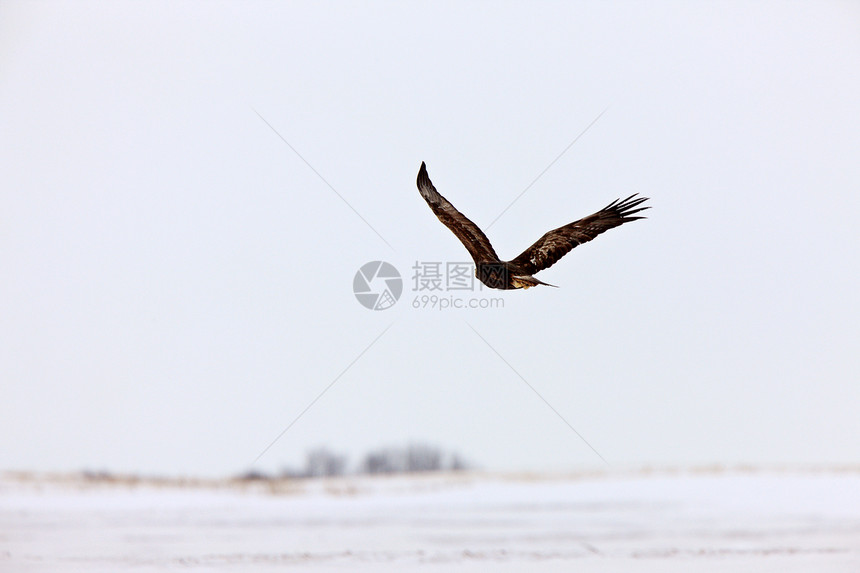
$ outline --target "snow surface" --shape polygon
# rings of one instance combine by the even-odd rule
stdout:
[[[227,571],[293,570],[336,571],[363,569],[377,571],[742,571],[860,571],[860,470],[837,471],[703,471],[621,472],[573,476],[503,476],[472,473],[279,481],[194,481],[7,474],[0,479],[0,571],[151,571],[160,570]]]

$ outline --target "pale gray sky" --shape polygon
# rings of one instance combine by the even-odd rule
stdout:
[[[0,469],[72,470],[85,468],[154,473],[220,475],[240,472],[389,325],[389,329],[255,465],[264,471],[300,464],[307,449],[324,444],[353,457],[382,445],[421,441],[452,450],[488,469],[564,470],[604,465],[490,347],[534,387],[612,465],[857,462],[860,449],[860,261],[860,199],[860,6],[854,2],[337,3],[123,3],[5,2],[0,10],[0,267]],[[415,310],[410,268],[418,261],[465,261],[468,254],[421,200],[414,181],[422,160],[440,192],[485,229],[604,109],[606,113],[487,231],[501,256],[511,258],[544,233],[635,192],[652,198],[649,219],[612,230],[538,276],[560,287],[476,294],[503,298],[504,309]],[[353,275],[371,260],[388,260],[404,275],[404,296],[388,311],[368,311],[352,296]],[[258,117],[257,112],[374,228],[376,234]]]

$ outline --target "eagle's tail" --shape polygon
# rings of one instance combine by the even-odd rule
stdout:
[[[512,277],[512,283],[516,288],[520,288],[527,289],[534,286],[541,285],[553,287],[558,288],[556,285],[552,285],[548,283],[543,282],[536,278],[530,275],[516,275]]]

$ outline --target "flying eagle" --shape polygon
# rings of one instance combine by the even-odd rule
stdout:
[[[636,207],[648,199],[644,197],[636,198],[636,193],[623,200],[616,200],[598,212],[547,233],[513,260],[501,261],[486,236],[477,225],[462,214],[436,190],[428,176],[426,165],[422,162],[417,179],[417,185],[421,195],[441,222],[451,230],[468,250],[476,265],[476,277],[488,287],[496,289],[525,289],[538,285],[554,286],[537,279],[531,275],[551,266],[576,246],[589,241],[607,230],[644,217],[632,215],[651,207]]]

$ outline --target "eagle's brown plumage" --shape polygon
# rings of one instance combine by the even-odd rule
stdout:
[[[417,185],[420,193],[440,221],[452,231],[468,250],[476,265],[476,276],[488,287],[499,289],[527,288],[540,284],[547,285],[531,275],[551,266],[576,246],[589,241],[607,230],[644,217],[632,215],[651,207],[637,207],[648,198],[632,196],[622,200],[616,200],[598,212],[547,233],[512,261],[500,261],[489,240],[479,227],[461,213],[435,189],[427,174],[426,165],[422,162],[417,179]]]

